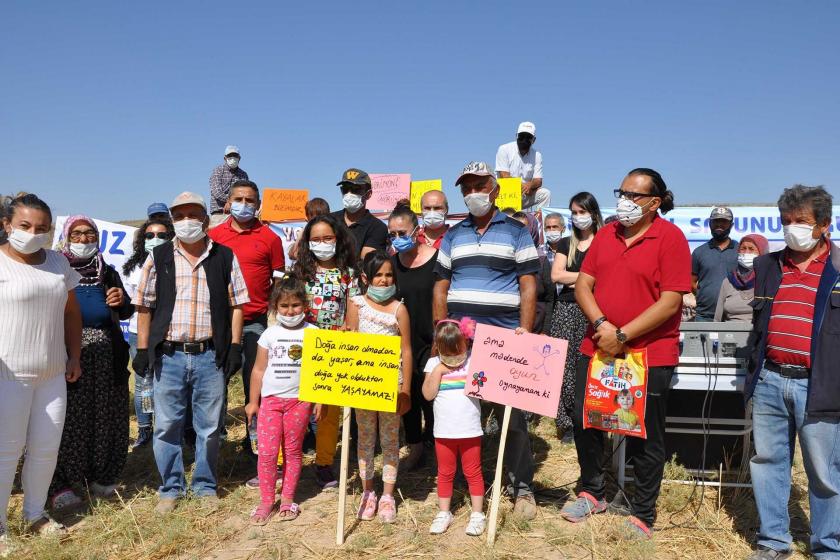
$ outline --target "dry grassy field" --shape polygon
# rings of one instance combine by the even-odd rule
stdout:
[[[221,503],[216,510],[203,509],[198,501],[186,501],[171,515],[162,519],[154,513],[158,477],[150,446],[130,455],[117,499],[93,501],[86,512],[63,520],[72,527],[65,539],[23,539],[23,545],[12,558],[47,560],[139,560],[184,559],[243,560],[299,558],[334,559],[407,559],[411,558],[484,559],[496,558],[651,559],[687,558],[701,560],[741,559],[749,553],[757,525],[752,495],[749,490],[724,489],[719,510],[717,488],[702,489],[687,485],[665,484],[658,503],[659,513],[654,540],[642,543],[626,539],[620,528],[622,517],[611,513],[600,515],[586,524],[572,525],[560,519],[559,510],[573,491],[578,473],[573,446],[561,444],[554,435],[553,423],[545,419],[534,429],[532,443],[539,464],[536,479],[539,513],[535,521],[523,522],[513,519],[509,502],[503,499],[496,545],[490,550],[482,538],[467,537],[463,531],[470,511],[463,481],[457,484],[453,503],[456,522],[443,536],[430,536],[427,529],[436,512],[434,454],[429,455],[425,467],[409,473],[399,473],[398,522],[386,527],[377,521],[358,523],[353,516],[361,492],[357,477],[351,477],[347,508],[347,538],[343,547],[335,547],[337,492],[320,492],[309,467],[314,456],[307,456],[297,496],[303,511],[297,521],[283,522],[276,518],[263,528],[250,527],[247,516],[258,498],[256,491],[244,488],[244,482],[254,474],[254,464],[240,453],[239,442],[245,434],[240,383],[231,383],[231,410],[228,418],[229,440],[224,443],[219,466]],[[801,459],[794,466],[796,484],[791,497],[794,535],[799,559],[807,549],[807,492]],[[13,495],[10,522],[14,534],[21,530],[21,495]],[[486,442],[484,457],[485,472],[490,472],[495,464],[495,442]],[[665,477],[676,479],[686,474],[671,462]]]

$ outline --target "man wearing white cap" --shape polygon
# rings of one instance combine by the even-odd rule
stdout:
[[[234,145],[228,145],[224,153],[224,163],[214,168],[209,180],[210,194],[210,229],[225,221],[229,212],[228,202],[231,186],[238,180],[249,180],[248,174],[238,166],[241,158],[239,148]]]
[[[209,220],[204,199],[195,193],[185,192],[176,197],[170,208],[176,239],[155,247],[146,261],[132,302],[137,307],[137,352],[131,366],[137,375],[154,375],[154,403],[155,429],[153,446],[156,463],[162,479],[156,511],[162,514],[171,512],[186,493],[182,442],[189,406],[192,410],[192,425],[196,434],[195,465],[191,485],[192,495],[212,502],[218,500],[216,471],[220,442],[220,417],[225,391],[225,375],[237,371],[242,364],[243,305],[250,301],[237,258],[230,248],[215,243],[207,237]]]
[[[522,177],[522,210],[526,212],[535,212],[550,204],[551,192],[542,186],[543,180],[542,157],[540,152],[532,148],[536,138],[536,128],[534,124],[526,121],[519,124],[516,140],[502,145],[498,149],[496,157],[496,173],[499,178]]]

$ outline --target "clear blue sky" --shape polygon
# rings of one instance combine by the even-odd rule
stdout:
[[[518,121],[535,121],[546,181],[560,206],[576,191],[587,189],[611,206],[610,192],[630,168],[647,165],[661,171],[680,202],[774,202],[781,188],[796,182],[825,185],[840,197],[840,33],[840,3],[829,0],[809,2],[744,1],[450,2],[119,2],[13,1],[4,4],[0,52],[0,192],[27,190],[39,193],[60,213],[79,212],[110,220],[142,218],[147,204],[189,189],[207,195],[207,178],[228,143],[242,148],[242,167],[263,187],[308,188],[337,207],[341,202],[335,184],[345,167],[356,166],[371,172],[410,172],[414,179],[442,178],[449,196],[459,198],[453,184],[460,168],[471,159],[493,160],[497,145],[513,139]]]

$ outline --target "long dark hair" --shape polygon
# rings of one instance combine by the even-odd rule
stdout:
[[[663,215],[674,209],[674,195],[668,188],[662,176],[655,170],[648,168],[637,168],[629,171],[628,176],[637,175],[642,175],[651,179],[651,195],[657,197],[661,198],[661,203],[658,209]]]
[[[604,224],[603,219],[597,199],[591,193],[584,191],[572,196],[569,202],[569,211],[571,212],[572,204],[576,204],[588,212],[592,218],[592,232],[593,237]],[[581,237],[582,233],[572,222],[569,253],[567,260],[567,269],[573,264]]]
[[[149,226],[154,225],[162,225],[165,227],[170,240],[174,239],[175,234],[173,225],[171,220],[163,218],[150,218],[136,231],[133,243],[133,252],[130,258],[124,263],[123,270],[123,275],[128,275],[137,267],[142,266],[146,259],[148,253],[145,248],[145,234]]]
[[[313,226],[320,223],[325,223],[332,229],[336,237],[336,251],[335,255],[336,267],[345,274],[357,273],[357,261],[355,243],[348,228],[329,215],[322,215],[314,218],[307,223],[301,235],[299,243],[298,259],[294,265],[293,270],[298,276],[306,281],[313,279],[317,270],[318,261],[309,248],[309,242]]]
[[[359,283],[362,293],[366,293],[368,286],[376,274],[386,262],[392,262],[392,259],[383,250],[376,250],[368,253],[364,258],[362,265],[362,271],[365,275],[366,281]],[[396,274],[394,274],[394,284],[398,289]]]

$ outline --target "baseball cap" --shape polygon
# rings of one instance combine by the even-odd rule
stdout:
[[[238,146],[232,145],[228,145],[225,149],[225,157],[232,154],[239,156],[240,154]]]
[[[337,184],[338,187],[344,184],[362,185],[371,186],[371,180],[369,174],[357,168],[350,168],[343,173],[341,179]]]
[[[723,206],[715,206],[712,210],[710,216],[710,220],[719,219],[724,219],[729,221],[733,221],[733,213],[731,209],[727,207]]]
[[[186,191],[177,196],[170,205],[170,209],[183,205],[190,204],[196,204],[202,206],[206,212],[207,208],[204,199],[198,194]]]
[[[536,137],[536,129],[535,125],[531,122],[526,121],[519,124],[517,131],[517,135],[524,132]]]
[[[495,176],[495,174],[491,167],[485,162],[474,161],[469,163],[464,167],[455,184],[459,185],[465,176],[472,175],[485,177],[490,176]]]
[[[168,214],[169,210],[165,203],[160,202],[156,202],[148,206],[147,211],[147,216],[151,216],[154,214],[163,213]]]

